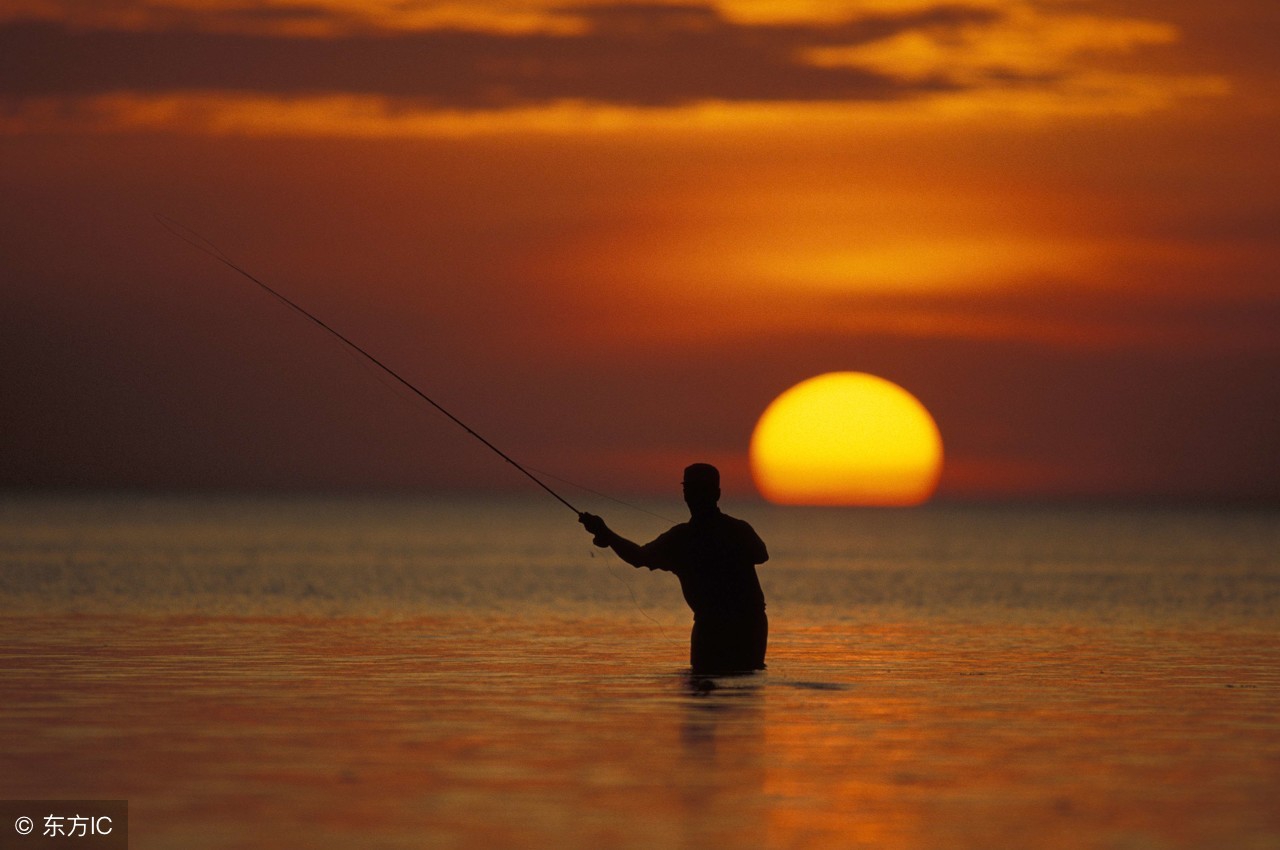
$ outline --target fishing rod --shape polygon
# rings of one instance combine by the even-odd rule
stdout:
[[[171,218],[157,213],[154,218],[170,233],[188,244],[209,255],[255,284],[275,298],[329,333],[382,370],[499,456],[580,517],[582,513],[563,497],[531,472],[473,429],[444,407],[383,362],[337,330],[252,274],[233,260],[214,244],[191,229]]]

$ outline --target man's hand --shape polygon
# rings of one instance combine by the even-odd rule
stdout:
[[[579,521],[589,533],[593,534],[593,541],[596,546],[607,549],[612,534],[602,518],[598,516],[583,512],[579,514]]]

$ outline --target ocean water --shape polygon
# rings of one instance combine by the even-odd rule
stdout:
[[[673,576],[630,568],[592,546],[570,513],[550,499],[278,498],[12,495],[0,499],[0,799],[129,799],[132,848],[962,848],[1280,848],[1280,513],[1273,510],[951,506],[884,511],[725,506],[757,527],[774,556],[760,571],[772,620],[767,672],[699,680],[686,673],[689,620]],[[668,522],[626,507],[584,504],[629,537],[648,540]],[[641,506],[676,522],[684,517],[679,503]]]

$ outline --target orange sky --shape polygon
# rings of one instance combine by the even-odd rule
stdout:
[[[1280,204],[1273,2],[1074,0],[652,3],[464,2],[15,1],[0,12],[0,384],[5,404],[0,486],[526,489],[528,482],[239,278],[163,232],[153,214],[176,217],[383,358],[503,448],[530,465],[611,492],[674,492],[680,465],[697,458],[721,463],[730,492],[749,493],[745,450],[753,423],[771,399],[797,381],[827,371],[869,371],[908,388],[935,415],[947,452],[939,494],[948,497],[1275,498],[1280,495]]]

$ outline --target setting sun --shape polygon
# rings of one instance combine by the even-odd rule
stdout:
[[[927,502],[935,489],[942,467],[942,440],[932,416],[914,396],[892,382],[863,372],[826,373],[799,383],[778,396],[761,415],[750,441],[750,463],[757,488],[768,501],[785,504],[908,506]]]

